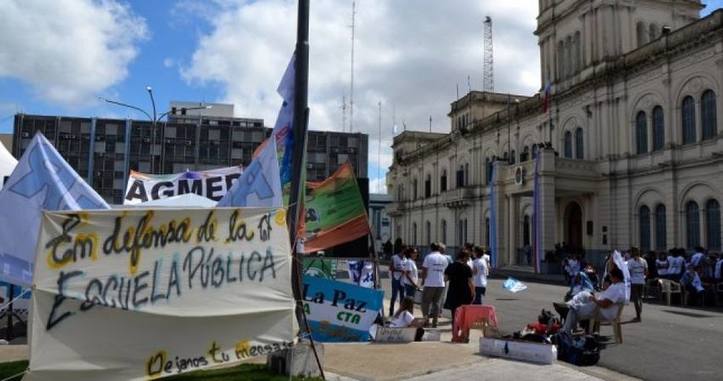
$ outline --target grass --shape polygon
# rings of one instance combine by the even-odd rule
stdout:
[[[274,381],[287,381],[289,376],[278,375],[267,370],[265,365],[261,364],[242,364],[236,367],[205,371],[197,371],[182,375],[165,378],[165,380],[174,381]],[[16,361],[14,362],[0,363],[0,381],[4,379],[22,372],[27,368],[28,361]],[[321,380],[321,378],[300,378],[294,377],[293,380],[301,380],[314,381]],[[19,376],[7,381],[19,381],[23,376]]]

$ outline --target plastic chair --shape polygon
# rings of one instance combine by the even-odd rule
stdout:
[[[600,319],[599,307],[596,311],[594,315],[590,320],[590,324],[589,327],[593,327],[592,330],[599,333],[600,329],[600,322],[608,322],[612,326],[613,330],[614,337],[617,344],[622,344],[623,342],[621,322],[621,318],[624,304],[617,304],[619,307],[616,316],[613,320],[607,321]]]
[[[665,296],[667,305],[670,306],[671,302],[672,294],[679,294],[681,299],[681,304],[684,305],[686,304],[686,295],[682,288],[681,284],[677,282],[666,279],[660,279],[658,280],[661,293],[661,299],[664,294]]]
[[[453,334],[452,341],[455,342],[462,342],[469,338],[469,329],[479,327],[480,323],[487,322],[492,326],[497,327],[497,322],[495,308],[490,305],[462,305],[455,312],[454,324],[452,334]]]

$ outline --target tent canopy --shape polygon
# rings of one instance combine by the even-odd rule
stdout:
[[[17,161],[0,141],[0,188],[1,190],[4,183],[5,176],[9,177],[17,164]]]

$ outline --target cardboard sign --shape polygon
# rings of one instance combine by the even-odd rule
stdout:
[[[188,193],[194,193],[218,202],[228,191],[243,172],[243,167],[235,166],[198,172],[190,171],[169,175],[154,175],[131,171],[127,185],[124,200],[124,205],[136,205],[148,201],[171,197]]]
[[[249,208],[245,209],[138,210],[45,213],[39,240],[32,301],[33,309],[28,380],[148,380],[210,367],[233,364],[245,359],[290,347],[294,337],[294,302],[291,288],[290,249],[284,209]]]
[[[383,291],[380,291],[316,277],[304,276],[302,294],[304,306],[314,339],[323,342],[343,342],[366,341],[370,339],[369,330],[382,307]]]

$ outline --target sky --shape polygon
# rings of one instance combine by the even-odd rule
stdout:
[[[281,101],[275,90],[294,49],[296,26],[296,1],[285,0],[1,0],[0,5],[0,132],[11,132],[14,113],[131,118],[144,118],[142,114],[97,100],[101,96],[152,110],[145,86],[152,86],[159,114],[167,110],[170,100],[234,103],[236,117],[264,118],[266,126],[273,126]],[[534,95],[540,89],[539,52],[535,35],[538,0],[493,1],[489,0],[356,0],[353,131],[369,134],[369,175],[371,192],[384,192],[384,175],[392,160],[391,142],[396,130],[430,130],[446,133],[451,127],[446,115],[457,94],[482,88],[483,32],[482,20],[488,15],[493,18],[495,91]],[[311,107],[310,130],[350,131],[350,93],[352,0],[313,0],[311,5],[309,102]],[[723,6],[723,0],[708,1],[704,14]],[[381,135],[379,121],[379,102],[381,106]]]

